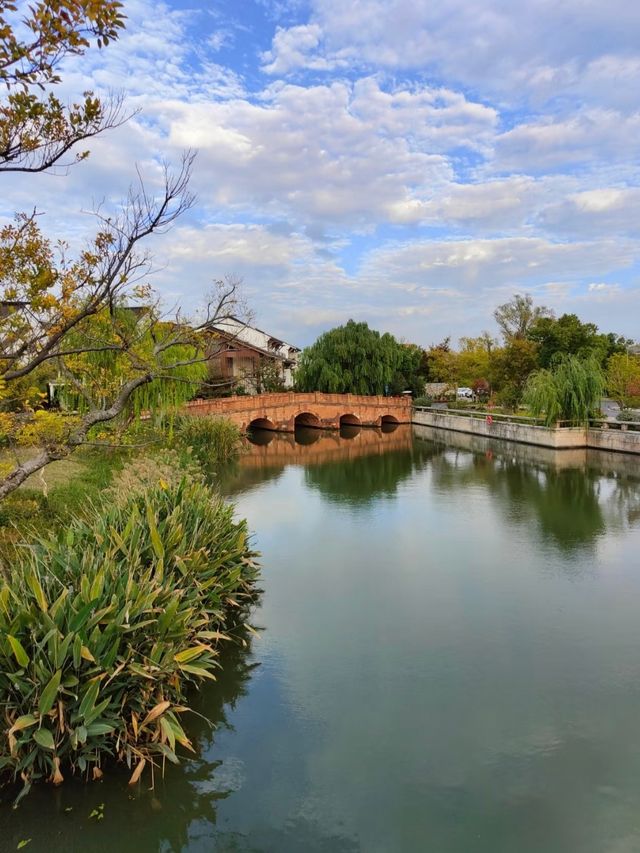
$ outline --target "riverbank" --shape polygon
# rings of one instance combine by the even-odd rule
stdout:
[[[550,428],[536,423],[531,419],[488,414],[479,412],[467,412],[463,414],[448,410],[444,411],[417,407],[412,411],[412,423],[416,425],[470,434],[482,437],[527,444],[558,450],[590,449],[621,453],[640,454],[640,431],[638,424],[617,424],[614,429],[607,422],[599,421],[587,427],[561,426],[557,428]]]
[[[1,782],[23,783],[21,791],[9,787],[18,802],[38,780],[59,783],[73,776],[96,780],[116,761],[128,767],[132,783],[163,768],[166,761],[177,763],[179,751],[194,751],[182,716],[189,710],[185,698],[206,679],[215,680],[222,641],[241,640],[255,596],[258,569],[245,520],[235,518],[234,509],[220,497],[212,467],[239,454],[242,438],[238,429],[224,421],[180,418],[167,430],[113,454],[109,448],[85,452],[54,477],[18,490],[3,503],[0,530],[0,706],[8,728],[0,745]],[[59,494],[67,496],[69,506],[63,507]]]

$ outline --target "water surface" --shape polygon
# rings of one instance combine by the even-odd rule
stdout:
[[[38,789],[14,814],[3,804],[0,849],[14,850],[20,839],[32,838],[28,851],[244,851],[361,853],[631,853],[640,849],[640,460],[585,451],[553,452],[420,428],[400,428],[388,434],[365,430],[342,437],[314,431],[294,437],[262,434],[223,485],[249,523],[262,556],[264,592],[253,622],[265,629],[249,650],[230,650],[220,683],[204,690],[196,699],[197,709],[217,724],[213,733],[201,718],[192,719],[190,730],[198,744],[199,758],[167,771],[154,790],[127,790],[126,778],[116,774],[96,785]],[[104,820],[88,817],[103,802]]]

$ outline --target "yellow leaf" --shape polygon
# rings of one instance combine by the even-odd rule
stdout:
[[[142,758],[136,767],[130,779],[128,784],[132,785],[136,784],[140,777],[143,771],[146,764],[146,759]]]
[[[149,723],[163,714],[171,705],[170,701],[165,700],[157,704],[147,715],[141,725],[141,729],[142,728]]]
[[[178,663],[185,663],[199,656],[204,651],[211,651],[210,647],[204,644],[199,644],[174,655],[174,660]]]

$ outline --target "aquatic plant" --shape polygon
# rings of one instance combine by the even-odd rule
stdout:
[[[242,433],[239,427],[228,419],[205,416],[196,416],[182,413],[177,415],[173,428],[173,442],[179,446],[191,448],[194,457],[205,466],[218,465],[230,460],[239,455],[242,445]]]
[[[191,683],[214,678],[220,644],[245,622],[257,574],[255,556],[250,550],[245,522],[233,520],[233,509],[202,483],[183,480],[177,485],[160,484],[123,502],[95,508],[50,540],[41,539],[26,551],[0,583],[0,710],[6,727],[0,745],[0,768],[24,782],[22,796],[34,781],[46,778],[58,784],[69,771],[99,777],[107,756],[125,762],[132,771],[131,781],[137,781],[146,766],[178,761],[176,746],[192,749],[183,725],[185,692]]]

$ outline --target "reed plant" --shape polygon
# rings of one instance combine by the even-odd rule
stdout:
[[[147,767],[178,761],[177,748],[192,749],[184,724],[188,686],[215,677],[220,645],[246,622],[258,572],[244,521],[235,521],[232,509],[202,482],[183,479],[177,484],[158,483],[124,501],[94,507],[51,538],[36,540],[0,582],[0,708],[5,730],[0,745],[0,767],[23,782],[21,797],[36,780],[47,779],[59,784],[69,772],[98,778],[108,757],[127,763],[134,783]]]
[[[176,417],[173,429],[173,442],[179,446],[191,448],[194,457],[202,464],[207,467],[220,465],[238,456],[242,449],[243,437],[240,428],[230,420],[207,416],[197,416],[186,414],[181,414]]]

